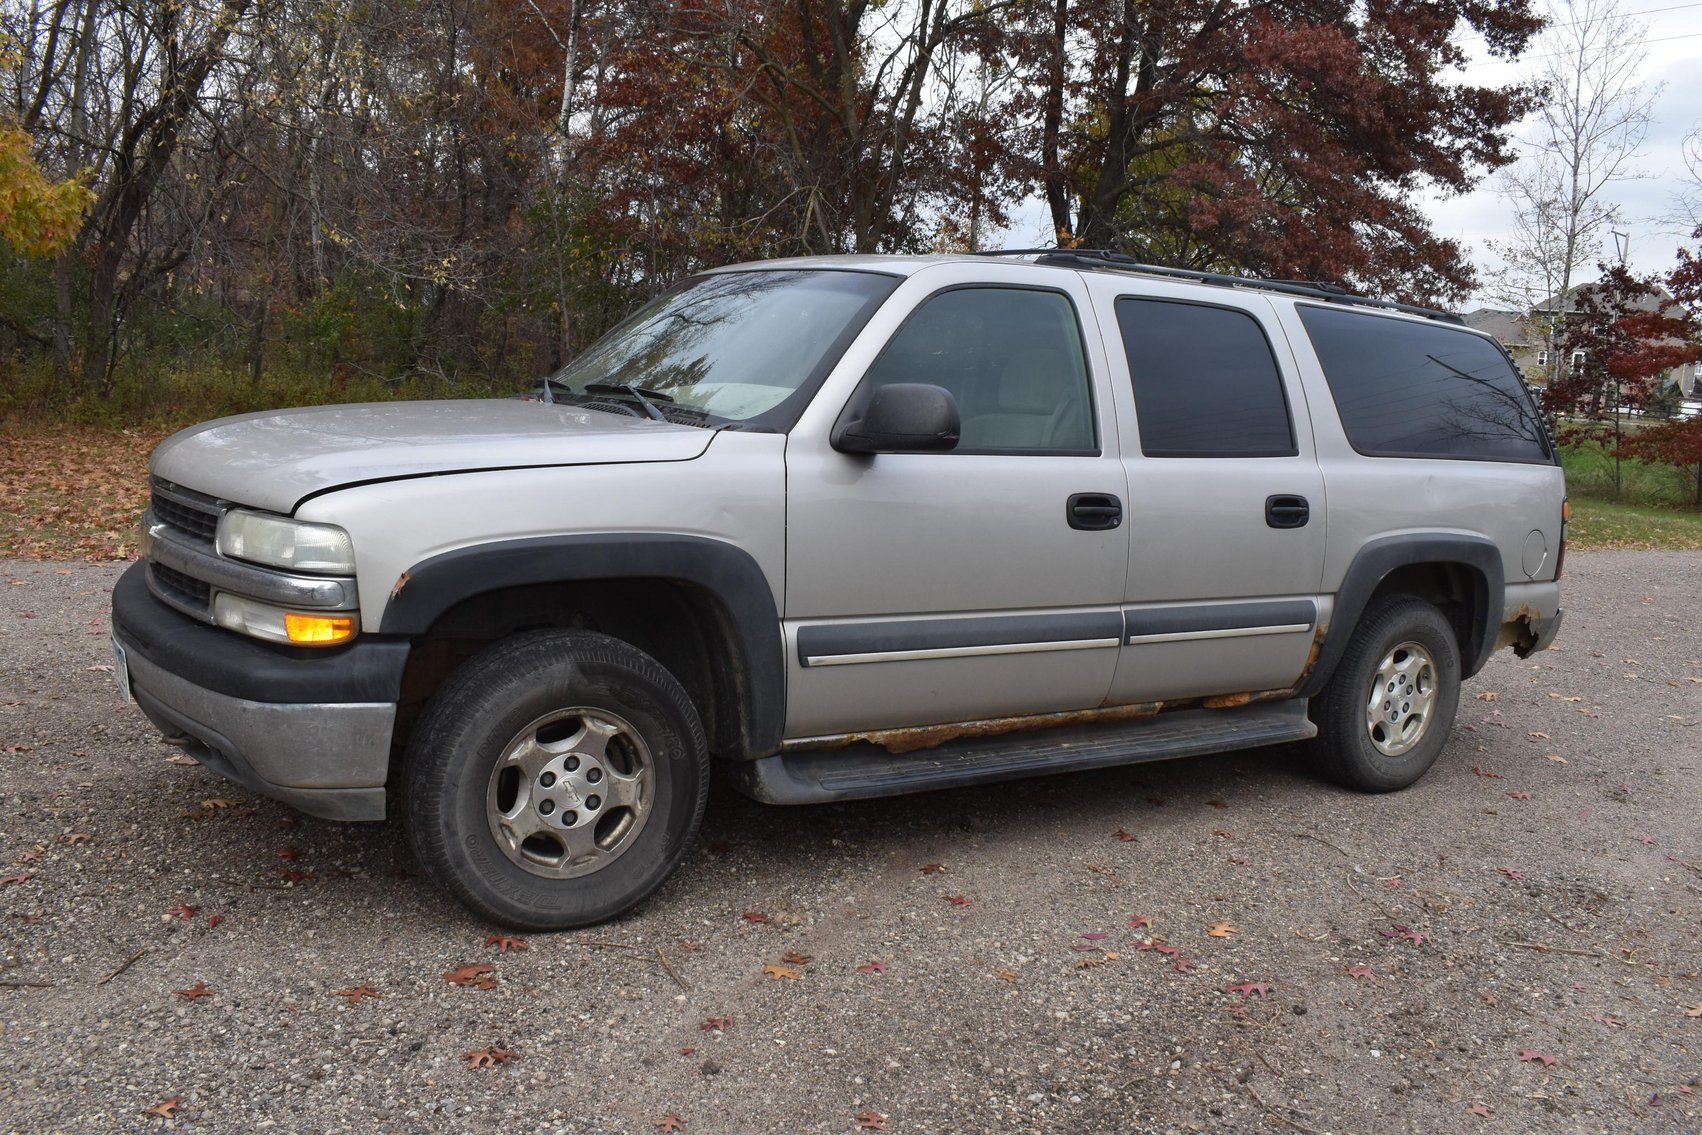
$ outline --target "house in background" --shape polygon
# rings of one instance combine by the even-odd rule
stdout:
[[[1561,313],[1560,297],[1552,297],[1534,306],[1527,312],[1480,308],[1461,316],[1467,326],[1490,334],[1506,348],[1528,383],[1539,387],[1545,385],[1554,369],[1543,333],[1551,312]],[[1702,399],[1702,391],[1698,391],[1699,365],[1692,361],[1669,371],[1665,378],[1676,383],[1684,400]],[[1567,311],[1575,310],[1571,300],[1594,285],[1582,283],[1568,293]],[[1657,297],[1642,302],[1651,311],[1658,303],[1671,298],[1663,289]]]

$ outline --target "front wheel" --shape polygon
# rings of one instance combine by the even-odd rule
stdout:
[[[556,930],[588,925],[619,915],[651,893],[676,866],[700,824],[709,784],[707,748],[698,714],[678,682],[650,656],[617,639],[595,633],[547,631],[520,636],[490,646],[450,678],[435,696],[413,730],[406,758],[406,810],[414,852],[430,875],[471,910],[502,926],[528,930]]]
[[[1454,628],[1435,606],[1418,598],[1394,594],[1368,607],[1322,695],[1314,702],[1312,716],[1320,731],[1313,747],[1320,771],[1343,785],[1367,792],[1387,792],[1407,787],[1422,777],[1440,755],[1457,711],[1462,676]]]

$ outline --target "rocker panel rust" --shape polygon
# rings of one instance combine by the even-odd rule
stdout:
[[[1278,690],[1257,691],[1193,698],[1098,707],[1091,709],[859,732],[788,740],[782,743],[781,752],[836,750],[864,742],[887,750],[890,754],[899,755],[936,747],[951,741],[1081,725],[1098,725],[1134,720],[1181,709],[1231,709],[1254,703],[1293,697],[1294,687]]]

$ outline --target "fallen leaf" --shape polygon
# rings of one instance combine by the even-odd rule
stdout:
[[[1372,966],[1363,964],[1349,965],[1344,967],[1346,974],[1356,978],[1375,981],[1376,975]]]
[[[517,1058],[516,1052],[492,1046],[482,1050],[475,1050],[464,1053],[464,1058],[469,1069],[492,1068]]]
[[[1697,1005],[1683,1009],[1684,1015],[1691,1017],[1702,1017],[1702,1002],[1699,1002]]]
[[[343,998],[351,1005],[358,1005],[366,998],[382,999],[382,994],[366,985],[363,984],[336,992],[336,996]]]
[[[1500,1002],[1497,995],[1489,991],[1480,991],[1480,1000],[1487,1004],[1496,1005]]]
[[[19,873],[0,878],[0,887],[11,885],[17,885],[19,886],[35,877],[33,873]]]
[[[699,1024],[700,1031],[725,1031],[734,1025],[735,1019],[731,1016],[711,1016]]]
[[[1475,695],[1475,699],[1490,702],[1497,700],[1500,696],[1499,692],[1493,691],[1485,691]]]
[[[1014,971],[1007,969],[1000,969],[995,976],[1000,980],[1013,984],[1017,981],[1018,976]]]
[[[186,754],[176,754],[164,758],[169,763],[185,766],[195,766],[200,763],[194,758]]]
[[[1568,764],[1567,760],[1557,754],[1545,754],[1543,758],[1553,763],[1564,764]]]
[[[1115,834],[1116,838],[1122,842],[1133,842],[1137,839],[1133,834],[1123,828],[1118,828]]]
[[[1523,1062],[1532,1062],[1539,1063],[1546,1068],[1555,1064],[1555,1059],[1537,1050],[1528,1048],[1519,1050],[1519,1059]]]
[[[663,1132],[676,1132],[683,1131],[686,1125],[684,1120],[675,1112],[671,1112],[652,1124]]]
[[[507,935],[494,934],[486,937],[484,943],[486,947],[496,947],[501,954],[505,954],[511,950],[520,951],[529,949],[528,943],[524,939]]]
[[[1592,1013],[1591,1018],[1595,1022],[1612,1027],[1624,1027],[1624,1021],[1611,1015],[1599,1013]]]
[[[1487,771],[1479,767],[1475,766],[1471,770],[1474,775],[1485,778],[1496,779],[1504,779],[1504,775],[1497,773]]]
[[[1194,972],[1195,963],[1191,959],[1184,957],[1178,957],[1173,963],[1172,967],[1173,971],[1186,974]]]
[[[1079,959],[1077,963],[1077,968],[1096,968],[1105,964],[1107,959],[1103,957],[1087,958]]]
[[[1421,946],[1426,942],[1430,940],[1430,936],[1425,932],[1415,930],[1403,924],[1395,923],[1391,928],[1380,932],[1385,938],[1406,940],[1417,946]]]
[[[1089,932],[1083,933],[1078,937],[1088,941],[1101,941],[1109,936],[1103,932]]]
[[[446,982],[454,985],[485,990],[495,988],[498,980],[494,975],[494,967],[487,964],[464,964],[444,973],[443,978]]]
[[[184,989],[180,989],[173,991],[178,995],[192,1001],[213,996],[215,991],[208,987],[203,981],[199,981],[194,985]]]
[[[1635,841],[1645,846],[1650,846],[1654,845],[1656,841],[1651,837],[1644,835],[1634,837]]]
[[[217,809],[227,809],[237,807],[240,802],[222,798],[211,798],[200,801],[202,808]]]
[[[1545,732],[1537,731],[1530,731],[1526,734],[1530,739],[1537,740],[1535,739],[1548,740],[1552,739],[1550,735]]]
[[[174,918],[186,921],[194,919],[199,912],[199,908],[180,902],[166,911],[165,916],[167,920]]]
[[[1468,1109],[1468,1113],[1480,1117],[1489,1117],[1493,1114],[1493,1110],[1489,1107],[1481,1103],[1475,1103]]]
[[[1239,932],[1237,928],[1227,921],[1218,921],[1209,925],[1207,929],[1208,935],[1215,938],[1226,938]]]
[[[73,832],[62,834],[57,841],[64,845],[73,846],[90,843],[92,837],[88,832]]]
[[[742,919],[753,924],[766,924],[769,920],[767,913],[752,911],[744,911],[741,915]]]
[[[177,1112],[183,1108],[180,1096],[173,1096],[159,1102],[150,1107],[143,1109],[143,1113],[167,1119],[174,1119]]]
[[[770,963],[762,966],[762,972],[773,980],[784,980],[797,981],[800,976],[800,971],[794,968]]]
[[[216,913],[208,915],[206,921],[209,929],[215,928],[225,920],[223,916]]]
[[[1231,839],[1235,838],[1233,831],[1225,829],[1214,829],[1211,834],[1217,838]]]
[[[1269,984],[1247,980],[1239,983],[1229,984],[1224,987],[1226,993],[1238,994],[1244,999],[1269,999]]]
[[[287,846],[277,849],[274,853],[275,856],[286,861],[292,861],[301,858],[303,854],[301,850],[293,846]]]
[[[944,865],[939,863],[930,863],[920,868],[920,873],[924,875],[932,875],[944,873],[946,869]]]
[[[1507,792],[1506,795],[1515,800],[1529,800],[1532,796],[1531,792],[1523,790],[1513,790]]]
[[[872,1111],[867,1111],[856,1114],[855,1119],[859,1128],[865,1130],[884,1131],[888,1116],[884,1114]]]
[[[1153,925],[1153,921],[1150,916],[1140,915],[1130,916],[1128,923],[1128,927],[1136,929],[1145,927],[1150,929]]]
[[[876,960],[872,960],[866,964],[856,967],[856,972],[866,974],[885,974],[888,970],[888,966],[883,962]]]
[[[1250,860],[1237,856],[1228,856],[1227,861],[1230,865],[1246,866],[1250,865]]]
[[[115,668],[113,664],[97,664],[84,668],[89,672],[112,673]]]
[[[1525,872],[1519,870],[1503,867],[1498,869],[1500,873],[1511,880],[1520,881],[1524,881],[1527,877]]]
[[[795,950],[788,950],[781,955],[781,962],[793,966],[806,966],[813,960],[812,956],[801,953]]]
[[[943,896],[947,902],[954,906],[961,907],[966,907],[973,904],[974,900],[961,895],[953,895]]]

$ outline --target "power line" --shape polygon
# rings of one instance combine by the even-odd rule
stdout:
[[[1531,55],[1521,55],[1515,60],[1488,59],[1466,64],[1466,70],[1487,66],[1514,66],[1520,63],[1536,60],[1567,57],[1574,53],[1569,51],[1560,51]],[[1671,36],[1646,38],[1628,42],[1618,46],[1622,48],[1628,48],[1702,37],[1702,31]]]

